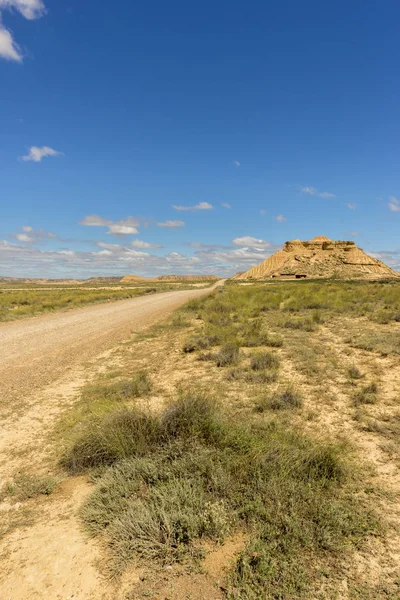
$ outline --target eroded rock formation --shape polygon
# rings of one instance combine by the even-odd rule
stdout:
[[[352,241],[333,241],[324,236],[318,236],[309,241],[303,241],[296,239],[285,243],[283,248],[261,263],[242,274],[237,274],[234,278],[240,280],[278,278],[276,279],[327,278],[350,279],[379,279],[400,278],[400,273],[394,271],[382,262],[368,255]]]

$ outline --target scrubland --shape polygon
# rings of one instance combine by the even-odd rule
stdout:
[[[400,551],[400,446],[400,285],[395,283],[293,282],[242,286],[233,282],[203,299],[191,301],[165,323],[135,337],[118,350],[84,389],[73,407],[66,410],[52,433],[52,448],[45,478],[29,471],[9,482],[1,497],[32,503],[32,496],[50,501],[60,479],[88,478],[93,489],[78,511],[84,531],[102,547],[102,569],[117,590],[123,580],[126,600],[148,598],[258,600],[327,599],[396,599],[400,597],[399,555]]]

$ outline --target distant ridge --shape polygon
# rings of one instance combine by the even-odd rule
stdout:
[[[153,278],[143,278],[138,276],[132,275],[127,275],[121,279],[121,283],[136,282],[152,282],[161,281],[165,282],[184,281],[216,281],[220,279],[218,276],[212,275],[163,275]]]
[[[344,279],[400,279],[400,273],[393,270],[382,262],[368,255],[352,241],[333,241],[324,236],[318,236],[309,241],[303,241],[296,239],[285,243],[283,249],[277,252],[255,267],[250,268],[247,272],[237,274],[231,279],[240,280],[275,278],[280,279],[311,279],[316,278],[327,279],[331,278]]]

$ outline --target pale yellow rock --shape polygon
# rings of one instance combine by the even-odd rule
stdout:
[[[355,245],[354,241],[334,241],[324,236],[318,236],[309,241],[303,241],[296,239],[285,243],[283,248],[258,265],[253,267],[246,272],[236,274],[233,279],[241,280],[256,279],[325,278],[350,279],[389,279],[400,278],[400,273],[393,270],[382,262],[368,255]]]

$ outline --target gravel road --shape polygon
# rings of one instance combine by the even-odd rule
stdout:
[[[10,408],[10,403],[18,400],[53,382],[70,368],[78,366],[129,337],[132,332],[140,331],[152,325],[189,300],[203,295],[224,282],[219,282],[210,288],[197,290],[174,291],[98,305],[38,316],[0,325],[0,406]]]

